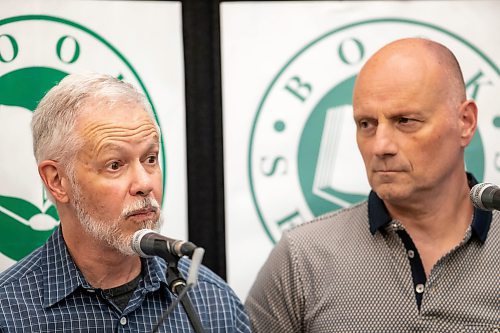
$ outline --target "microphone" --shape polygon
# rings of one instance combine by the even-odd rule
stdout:
[[[186,241],[171,239],[149,229],[142,229],[135,232],[131,241],[131,246],[134,252],[144,258],[155,256],[159,256],[167,259],[169,254],[178,257],[189,256],[190,258],[198,247],[193,243]]]
[[[470,197],[474,206],[483,210],[500,210],[500,189],[498,186],[491,183],[480,183],[473,186],[470,192]]]

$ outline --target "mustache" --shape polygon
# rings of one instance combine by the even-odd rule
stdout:
[[[160,208],[160,206],[156,199],[148,197],[146,197],[133,203],[124,208],[121,214],[123,218],[128,218],[128,217],[139,213],[153,211],[153,212],[157,212]]]

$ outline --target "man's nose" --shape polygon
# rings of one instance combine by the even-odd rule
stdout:
[[[381,158],[394,155],[398,152],[398,145],[394,130],[390,125],[386,124],[379,124],[377,128],[375,136],[374,149],[374,154]]]
[[[133,165],[131,178],[130,194],[134,196],[140,196],[147,197],[153,189],[154,185],[154,179],[153,174],[141,163],[139,162]]]

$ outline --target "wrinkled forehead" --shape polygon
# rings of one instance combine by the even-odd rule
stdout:
[[[111,104],[99,102],[87,104],[79,115],[76,128],[78,134],[85,142],[86,147],[89,145],[97,148],[109,141],[140,142],[147,140],[151,143],[158,144],[160,137],[159,129],[152,115],[141,106],[135,103],[115,103]]]

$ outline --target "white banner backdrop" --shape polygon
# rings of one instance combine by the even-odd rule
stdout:
[[[58,222],[57,214],[42,189],[31,147],[30,120],[37,103],[46,91],[68,73],[84,71],[101,72],[111,74],[133,84],[147,96],[153,107],[162,130],[162,147],[160,156],[164,174],[164,206],[165,222],[162,232],[176,238],[185,239],[187,234],[186,164],[185,129],[184,80],[182,39],[181,6],[179,2],[113,1],[15,1],[5,0],[0,3],[0,126],[2,127],[0,145],[0,272],[44,242]]]
[[[476,99],[480,110],[478,133],[466,153],[467,168],[481,181],[500,182],[500,147],[498,143],[500,132],[500,70],[500,19],[500,1],[352,1],[336,2],[295,2],[221,3],[223,110],[225,162],[226,231],[228,260],[228,281],[243,300],[258,271],[283,231],[326,212],[348,206],[365,198],[369,191],[363,164],[356,147],[351,103],[353,83],[358,71],[370,55],[382,46],[395,39],[416,36],[429,38],[445,44],[456,54],[462,66],[469,97]]]

